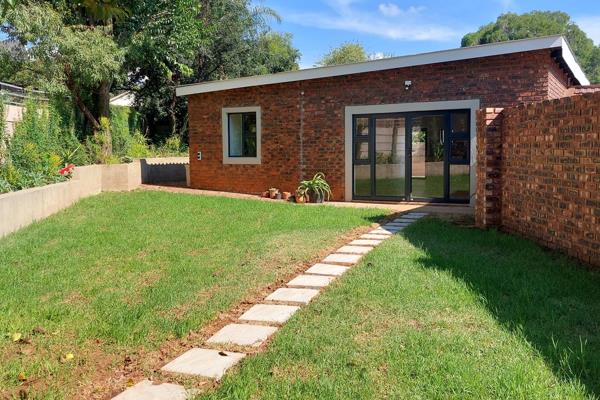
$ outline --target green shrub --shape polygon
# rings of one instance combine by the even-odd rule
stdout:
[[[62,123],[61,116],[51,104],[46,107],[40,107],[35,100],[29,99],[25,105],[22,121],[16,124],[13,136],[5,141],[5,147],[3,161],[0,167],[0,191],[16,190],[63,181],[67,178],[57,172],[65,162],[61,154],[72,145],[77,143],[76,139],[69,137],[63,133],[61,127]]]

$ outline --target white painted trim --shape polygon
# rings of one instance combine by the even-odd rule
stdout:
[[[262,138],[261,131],[262,133],[261,116],[261,107],[257,106],[252,107],[236,107],[222,108],[222,137],[223,159],[223,164],[261,164],[261,146]],[[228,119],[228,114],[233,113],[241,113],[244,112],[256,112],[256,125],[257,157],[229,157]]]
[[[431,102],[422,102],[376,105],[346,106],[345,109],[345,201],[352,201],[352,189],[353,185],[352,178],[352,116],[358,114],[376,114],[427,111],[449,110],[460,109],[470,109],[471,113],[470,124],[471,157],[470,166],[470,205],[474,206],[475,202],[476,186],[476,157],[477,153],[476,142],[477,128],[476,117],[477,111],[480,107],[480,99],[473,99],[471,100],[443,101]]]
[[[430,64],[471,59],[546,49],[561,48],[564,61],[582,86],[590,83],[578,64],[565,39],[559,35],[538,38],[518,40],[418,54],[375,60],[366,62],[326,67],[315,68],[272,74],[217,81],[206,82],[180,86],[176,88],[176,96],[181,96],[240,88],[298,81],[400,68]]]

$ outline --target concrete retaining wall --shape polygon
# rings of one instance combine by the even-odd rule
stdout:
[[[148,164],[147,159],[126,164],[84,166],[75,168],[72,178],[68,181],[4,194],[0,194],[0,238],[30,224],[35,221],[43,219],[69,206],[83,198],[98,194],[104,191],[130,191],[139,187],[142,182],[142,165]],[[171,171],[173,163],[161,164],[157,161],[152,161],[154,166],[150,178],[145,180],[144,183],[157,183],[157,177],[179,177],[172,181],[186,181],[186,167],[184,163],[176,165],[183,170],[182,180],[180,175],[176,175]],[[160,172],[161,167],[166,167],[167,172]]]

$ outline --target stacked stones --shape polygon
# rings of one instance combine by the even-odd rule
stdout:
[[[220,380],[227,370],[235,365],[247,355],[241,352],[222,351],[218,346],[258,347],[268,339],[303,305],[307,304],[335,279],[342,275],[359,261],[361,257],[369,252],[375,247],[416,220],[426,215],[425,213],[412,212],[361,236],[324,258],[323,263],[317,263],[287,283],[286,287],[277,289],[266,297],[260,304],[256,304],[239,317],[238,322],[227,325],[207,340],[204,348],[193,348],[161,368],[162,372],[188,375],[211,379]],[[182,386],[168,383],[157,385],[145,379],[112,399],[115,400],[184,400],[194,395]]]

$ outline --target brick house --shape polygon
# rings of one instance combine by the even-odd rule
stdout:
[[[190,185],[194,188],[258,194],[271,187],[293,192],[300,180],[309,178],[319,170],[326,174],[336,200],[366,200],[389,201],[426,200],[474,204],[477,190],[477,110],[484,108],[499,108],[569,96],[577,85],[590,85],[563,36],[537,38],[378,60],[361,63],[186,85],[177,88],[177,96],[189,96]]]

